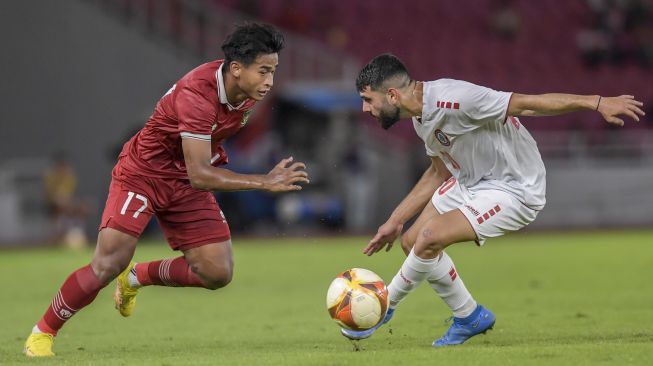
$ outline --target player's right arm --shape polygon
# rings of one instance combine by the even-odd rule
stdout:
[[[211,98],[215,92],[214,81],[201,79],[179,82],[168,97],[174,98],[174,108],[178,116],[184,159],[189,180],[194,188],[209,191],[265,190],[275,192],[294,191],[301,190],[299,183],[308,183],[308,176],[305,170],[305,165],[300,162],[293,163],[293,157],[281,160],[268,174],[255,175],[251,174],[240,174],[227,169],[211,166],[211,134],[217,111],[215,105],[216,101]]]
[[[428,204],[436,189],[452,176],[439,157],[431,157],[431,164],[410,192],[395,209],[388,220],[379,228],[376,234],[363,251],[366,255],[371,255],[386,247],[386,251],[390,250],[394,242],[401,233],[404,224],[413,217],[424,209],[424,207]]]
[[[292,157],[281,160],[269,173],[260,175],[246,174],[237,173],[227,169],[215,167],[210,164],[211,154],[211,142],[192,138],[182,138],[182,146],[189,180],[192,186],[197,189],[211,191],[264,190],[274,192],[296,191],[303,189],[298,183],[309,183],[308,177],[304,163],[298,162],[293,163]]]

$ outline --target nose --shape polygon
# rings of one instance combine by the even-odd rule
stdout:
[[[268,75],[265,80],[265,86],[269,88],[271,88],[272,87],[274,82],[273,81],[274,78],[272,73],[268,73]]]
[[[365,102],[363,102],[362,107],[362,111],[365,112],[371,112],[371,108],[369,104]]]

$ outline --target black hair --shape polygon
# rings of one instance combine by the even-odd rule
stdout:
[[[225,56],[224,63],[228,65],[233,61],[239,62],[246,66],[252,64],[260,54],[267,54],[278,53],[283,49],[285,41],[283,35],[274,27],[270,25],[262,23],[247,22],[236,26],[235,30],[227,36],[221,47]]]
[[[356,86],[358,91],[361,92],[368,86],[375,91],[380,89],[385,81],[389,79],[397,76],[411,80],[406,68],[402,62],[395,56],[391,54],[382,54],[371,60],[360,72],[356,80]]]

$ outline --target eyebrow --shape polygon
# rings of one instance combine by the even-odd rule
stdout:
[[[264,65],[261,65],[260,68],[265,70],[268,71],[273,70],[273,67]]]

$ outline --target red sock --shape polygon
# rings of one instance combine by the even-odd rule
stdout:
[[[104,287],[100,282],[93,271],[90,264],[75,271],[67,278],[43,316],[36,325],[42,332],[56,335],[58,331],[74,314],[93,301],[99,292]]]
[[[151,285],[178,287],[206,287],[197,275],[192,272],[185,258],[182,256],[177,258],[136,264],[136,277],[139,283],[144,286]]]

